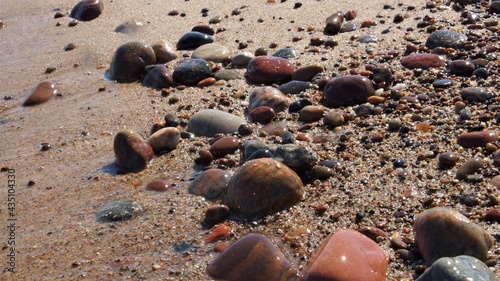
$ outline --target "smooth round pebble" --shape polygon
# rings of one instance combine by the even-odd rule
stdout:
[[[228,207],[224,205],[215,205],[207,208],[205,212],[205,217],[204,221],[209,224],[213,225],[224,222],[230,215],[230,211]]]
[[[292,76],[292,80],[303,81],[310,81],[318,74],[324,72],[324,68],[320,65],[314,64],[305,66],[296,69]]]
[[[129,131],[120,131],[115,135],[114,142],[114,151],[116,162],[125,172],[138,172],[147,168],[149,162],[153,159],[154,155],[152,147],[137,133]]]
[[[252,59],[251,59],[247,66],[247,71],[246,76],[249,81],[253,83],[262,84],[282,84],[290,81],[292,76],[294,72],[294,67],[292,63],[287,59],[279,57],[269,56],[258,56]]]
[[[445,59],[442,55],[432,54],[418,53],[420,54],[411,54],[406,56],[401,59],[401,63],[405,68],[410,69],[422,69],[439,68],[445,65]]]
[[[204,79],[212,76],[211,68],[209,64],[206,60],[200,59],[191,59],[180,63],[174,70],[173,75],[174,80],[181,84],[193,86]]]
[[[70,17],[80,21],[90,21],[97,18],[102,14],[104,7],[102,0],[82,0],[74,6],[70,13]]]
[[[166,63],[176,59],[178,56],[175,52],[175,51],[172,45],[166,40],[158,40],[160,41],[156,41],[152,46],[152,50],[153,48],[158,63]]]
[[[276,51],[272,56],[276,57],[280,57],[285,59],[289,59],[298,57],[299,56],[298,52],[293,49],[289,47],[285,47],[287,48],[283,48]]]
[[[299,113],[299,119],[305,122],[314,122],[318,121],[322,119],[325,113],[325,110],[323,106],[319,106],[309,105],[301,109]]]
[[[259,106],[251,111],[249,114],[250,120],[255,123],[267,124],[268,123],[274,118],[276,114],[273,108],[266,106]]]
[[[487,101],[493,97],[493,94],[489,92],[484,88],[478,87],[469,87],[462,89],[460,92],[462,99],[470,101],[481,102]]]
[[[151,191],[164,192],[168,190],[170,186],[166,180],[152,180],[146,187],[145,189],[149,191]]]
[[[224,69],[217,71],[214,76],[214,77],[217,81],[222,80],[226,81],[235,80],[241,79],[241,75],[236,70],[232,69]]]
[[[171,88],[174,84],[173,77],[169,69],[163,65],[156,65],[147,73],[143,80],[142,84],[147,87],[156,89]]]
[[[156,63],[156,58],[153,49],[148,45],[141,42],[131,41],[119,46],[116,50],[112,59],[109,71],[111,77],[119,82],[130,82],[138,80],[143,72],[146,66],[151,65]]]
[[[195,49],[205,44],[213,43],[215,39],[211,36],[200,32],[195,31],[191,31],[183,35],[178,41],[176,46],[177,50],[184,50]]]
[[[165,150],[170,151],[175,149],[180,140],[180,132],[177,128],[173,127],[167,127],[159,130],[152,135],[148,139],[148,143],[150,144],[154,151],[161,151]]]
[[[56,95],[57,90],[56,89],[54,84],[48,81],[38,83],[35,87],[29,94],[27,98],[23,103],[22,105],[25,106],[31,106],[40,104],[46,102]]]
[[[232,57],[231,62],[231,63],[233,66],[242,67],[246,67],[251,60],[255,57],[252,53],[248,52],[241,52],[243,53],[239,53]]]
[[[304,81],[299,81],[293,80],[291,81],[286,83],[279,86],[278,89],[284,94],[290,94],[297,95],[309,89],[318,89],[318,86],[314,84]]]
[[[324,115],[323,120],[324,125],[329,125],[333,127],[336,127],[344,125],[345,119],[343,115],[342,112],[341,112],[337,110],[330,110]]]
[[[471,76],[473,73],[475,69],[475,65],[471,62],[464,60],[457,60],[449,62],[449,66],[451,74],[453,74],[461,76]]]
[[[194,59],[202,59],[207,61],[211,61],[217,63],[228,61],[231,53],[228,47],[215,43],[208,43],[210,44],[205,44],[195,49],[191,56]]]
[[[222,195],[226,192],[231,177],[229,173],[223,170],[219,169],[210,169],[203,172],[199,175],[196,178],[190,185],[188,189],[189,194],[191,194],[204,197],[208,200],[216,200],[220,199]]]
[[[444,169],[448,169],[454,167],[458,161],[459,159],[458,154],[457,154],[453,152],[444,152],[439,155],[439,166]]]
[[[249,110],[251,111],[261,106],[267,106],[272,108],[276,112],[280,112],[285,110],[289,105],[289,98],[284,95],[281,91],[273,87],[267,86],[259,87],[253,90],[249,98]]]
[[[217,140],[211,145],[209,150],[214,157],[222,157],[228,154],[232,154],[237,150],[239,146],[239,142],[237,138],[232,136],[226,136],[228,137],[223,137]]]
[[[224,134],[229,134],[237,132],[241,124],[246,124],[245,120],[240,117],[223,111],[212,109],[197,111],[190,119],[188,123],[188,130],[198,136],[204,136],[213,137],[214,135],[219,133]]]
[[[368,97],[375,94],[375,91],[371,82],[368,78],[361,76],[350,75],[346,76],[339,76],[332,79],[327,83],[324,89],[324,95],[326,104],[334,107],[345,106],[351,106],[361,104],[366,102]]]
[[[457,144],[465,148],[485,147],[487,143],[493,143],[497,141],[499,139],[498,134],[496,131],[476,131],[474,132],[466,132],[461,134],[457,139]]]
[[[468,178],[468,176],[472,175],[479,171],[484,165],[484,161],[482,158],[478,157],[473,157],[460,166],[457,171],[455,177],[460,180],[464,180]]]
[[[459,49],[462,48],[467,40],[467,37],[463,34],[449,30],[445,29],[441,29],[434,32],[429,35],[426,41],[425,46],[431,50],[438,47]]]
[[[498,280],[493,272],[489,269],[487,265],[477,258],[465,255],[462,255],[454,257],[444,257],[439,259],[419,277],[415,281],[440,281],[444,280],[457,281],[466,281],[470,280],[485,281],[494,281]]]

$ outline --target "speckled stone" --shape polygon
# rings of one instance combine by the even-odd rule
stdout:
[[[159,130],[152,135],[148,138],[148,142],[155,151],[161,151],[165,150],[170,151],[175,149],[180,140],[180,132],[177,128],[173,127],[167,127]]]
[[[284,95],[281,91],[273,87],[267,86],[263,87],[259,87],[253,90],[249,98],[249,110],[251,111],[261,106],[267,106],[273,108],[274,112],[279,112],[283,111],[287,109],[290,103],[289,98]]]
[[[474,223],[458,212],[449,208],[436,207],[425,211],[418,215],[414,223],[414,235],[421,255],[427,266],[432,265],[435,261],[443,257],[450,257],[462,255],[467,255],[475,257],[483,261],[486,260],[488,251],[494,241],[492,237],[481,227]]]
[[[318,157],[316,153],[309,147],[304,146],[300,145],[290,144],[285,144],[279,146],[276,150],[272,158],[283,163],[289,167],[296,172],[299,172],[312,169],[312,167],[318,163]]]
[[[54,84],[48,81],[44,81],[44,82],[39,83],[30,93],[27,98],[23,103],[22,105],[25,106],[31,106],[40,104],[46,102],[52,98],[56,93],[57,91]]]
[[[231,177],[229,173],[223,170],[219,169],[209,169],[198,175],[194,181],[189,185],[188,192],[191,194],[204,197],[208,200],[216,200],[221,199],[221,197],[226,191]]]
[[[204,136],[213,137],[214,135],[219,133],[224,134],[229,134],[234,133],[238,131],[239,126],[246,123],[244,119],[238,116],[225,112],[218,110],[208,109],[210,110],[202,110],[194,114],[189,121],[188,126],[188,130],[198,136]]]
[[[498,139],[498,133],[495,131],[477,131],[473,132],[467,132],[463,133],[459,136],[457,140],[457,144],[461,145],[463,147],[467,148],[484,147],[488,143],[493,143],[497,141]]]
[[[179,82],[180,84],[189,85],[195,85],[204,79],[212,76],[211,68],[208,62],[204,60],[200,59],[191,59],[183,62],[178,65],[175,69],[173,73],[173,77],[175,81]]]
[[[122,131],[117,133],[114,139],[114,151],[116,162],[125,172],[138,172],[147,168],[149,162],[153,159],[154,155],[152,147],[139,134],[129,131]]]
[[[326,104],[333,107],[344,106],[351,106],[361,104],[366,102],[368,97],[375,93],[372,83],[368,78],[361,76],[349,75],[347,76],[339,76],[332,79],[327,83],[324,89],[324,95]]]
[[[169,69],[162,65],[156,65],[147,73],[143,80],[142,84],[147,87],[156,89],[169,88],[174,85],[173,77]]]
[[[329,236],[319,249],[306,268],[301,273],[301,278],[297,279],[299,281],[311,281],[328,280],[343,281],[362,280],[385,281],[388,264],[388,260],[383,250],[373,241],[359,232],[349,229],[341,229],[334,234]]]
[[[81,0],[79,3],[74,6],[70,14],[70,17],[80,21],[90,21],[98,17],[102,13],[104,8],[102,0]]]
[[[462,255],[461,256],[451,257],[452,258],[446,257],[441,258],[432,264],[432,266],[425,271],[416,281],[441,281],[445,280],[456,281],[466,281],[470,280],[479,281],[494,281],[498,280],[486,264],[476,258],[470,256]]]
[[[473,73],[475,69],[475,65],[471,62],[464,60],[457,60],[449,62],[450,72],[453,74],[461,76],[472,76]]]
[[[111,77],[119,82],[130,82],[138,80],[147,65],[151,65],[156,63],[156,58],[153,49],[147,44],[140,42],[130,41],[118,47],[115,52],[109,69],[109,73]]]
[[[194,59],[201,59],[218,63],[225,61],[229,61],[230,55],[231,53],[228,47],[215,43],[208,43],[210,44],[205,44],[197,48],[193,52],[191,57]]]
[[[303,193],[303,183],[297,174],[285,165],[275,160],[268,158],[259,158],[245,163],[233,176],[230,181],[229,186],[223,201],[233,212],[240,213],[246,216],[257,216],[269,214],[289,208],[296,204],[301,200]]]
[[[96,220],[99,222],[111,222],[124,221],[129,220],[135,217],[141,213],[144,212],[144,208],[136,202],[125,200],[121,200],[117,201],[112,201],[108,202],[99,209],[96,213]]]
[[[156,42],[152,45],[153,49],[158,63],[166,63],[176,59],[178,57],[174,50],[173,46],[167,41],[165,40],[160,40]]]
[[[427,39],[425,44],[427,48],[432,49],[439,47],[459,49],[462,48],[467,40],[467,37],[463,34],[449,30],[442,29],[436,31],[429,35]]]
[[[301,67],[300,67],[296,70],[292,76],[292,80],[305,81],[310,81],[319,73],[320,73],[324,72],[324,68],[320,65],[314,64],[313,65],[309,65]]]
[[[295,58],[299,56],[299,54],[293,49],[289,47],[285,47],[287,48],[283,48],[276,51],[272,56],[277,57],[279,57],[287,59]]]
[[[254,58],[248,63],[246,76],[249,81],[253,83],[262,84],[282,84],[290,81],[292,76],[294,72],[294,67],[292,63],[287,59],[271,56],[259,56]]]
[[[195,49],[205,44],[213,43],[214,41],[213,37],[209,35],[199,32],[195,31],[191,31],[183,35],[178,41],[176,46],[177,50],[184,50]]]
[[[435,54],[427,54],[423,53],[421,54],[411,54],[406,56],[401,59],[401,64],[406,68],[411,69],[415,69],[419,68],[420,69],[439,68],[445,65],[445,57]]]
[[[287,281],[294,280],[297,276],[297,272],[277,247],[272,242],[272,241],[263,234],[251,233],[242,237],[228,247],[224,252],[208,265],[207,270],[207,274],[212,278],[217,280],[234,281],[250,280],[255,281]]]
[[[492,98],[493,94],[489,92],[485,89],[480,87],[469,87],[462,89],[460,92],[462,99],[471,101],[482,102],[486,101]]]

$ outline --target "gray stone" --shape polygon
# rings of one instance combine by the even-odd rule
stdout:
[[[189,121],[188,126],[188,130],[198,136],[204,136],[213,137],[214,135],[219,133],[224,134],[229,134],[237,132],[240,125],[246,124],[246,121],[242,118],[238,116],[225,112],[218,110],[210,109],[208,110],[202,110],[194,114]]]
[[[289,167],[293,170],[299,172],[306,170],[312,169],[313,166],[317,164],[318,160],[317,154],[309,147],[299,145],[291,144],[285,144],[278,147],[273,155],[273,159],[277,160],[283,163]]]
[[[230,50],[225,46],[215,43],[208,43],[210,44],[205,44],[197,48],[192,54],[192,59],[201,59],[218,63],[225,61],[229,61],[230,54]]]
[[[111,201],[102,206],[96,214],[97,221],[102,222],[112,222],[129,220],[136,216],[144,211],[144,208],[136,202],[125,200],[120,200],[118,201]]]
[[[416,281],[441,281],[445,280],[452,281],[467,281],[471,280],[478,281],[493,281],[498,280],[490,269],[482,262],[474,257],[462,255],[455,257],[445,257],[440,259],[433,263],[431,267],[426,270]]]

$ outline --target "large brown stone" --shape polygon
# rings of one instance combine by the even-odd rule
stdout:
[[[45,102],[49,100],[56,94],[57,90],[55,89],[55,85],[50,82],[46,81],[39,83],[31,92],[28,96],[28,98],[24,101],[23,106],[28,106],[37,105]]]
[[[121,131],[115,136],[114,141],[114,151],[117,164],[122,168],[124,172],[138,172],[145,169],[154,156],[153,148],[138,134],[130,131]]]
[[[111,77],[119,82],[130,82],[138,80],[147,65],[151,65],[156,63],[156,58],[153,49],[145,43],[132,41],[133,42],[128,42],[118,47],[115,52],[109,69],[109,73]]]
[[[324,95],[326,104],[333,107],[344,106],[351,106],[361,104],[367,102],[367,98],[375,93],[372,83],[368,78],[362,76],[350,75],[345,76],[341,76],[331,79],[326,85],[324,89]]]
[[[250,82],[260,84],[282,84],[290,81],[294,72],[294,67],[292,63],[287,59],[279,57],[269,56],[259,56],[250,60],[247,66],[247,78]]]
[[[498,135],[496,131],[477,131],[475,132],[469,132],[463,133],[458,137],[457,142],[457,143],[463,147],[467,148],[484,147],[488,143],[493,143],[497,141],[498,139]]]

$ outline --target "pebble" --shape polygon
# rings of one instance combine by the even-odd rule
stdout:
[[[489,8],[489,12],[496,14],[500,14],[500,1],[491,1]]]
[[[148,45],[141,42],[131,41],[119,46],[116,50],[112,59],[109,71],[111,77],[119,82],[131,82],[139,79],[146,66],[151,65],[156,63],[156,58],[153,49]]]
[[[289,98],[282,93],[279,89],[273,87],[267,86],[259,87],[253,90],[249,98],[249,110],[251,111],[261,106],[267,106],[272,108],[275,112],[279,112],[283,111],[287,109],[290,103]]]
[[[493,143],[497,141],[499,137],[498,138],[498,133],[495,131],[477,131],[473,132],[466,132],[461,134],[457,139],[457,144],[465,148],[485,147],[487,143]]]
[[[402,123],[401,119],[397,118],[391,118],[388,122],[388,126],[389,130],[393,131],[397,131],[401,128],[402,124]]]
[[[166,180],[153,180],[146,186],[146,190],[151,191],[164,192],[168,190],[170,186]]]
[[[180,141],[180,132],[177,128],[173,127],[167,127],[159,130],[149,137],[147,141],[150,144],[154,151],[170,151],[175,149]]]
[[[346,22],[341,28],[339,32],[342,33],[351,32],[359,29],[357,22]]]
[[[418,54],[411,54],[406,56],[401,59],[401,63],[405,68],[412,69],[420,69],[439,68],[445,65],[445,57],[435,54],[430,54],[420,53]]]
[[[225,46],[215,43],[208,43],[210,44],[205,44],[195,49],[191,57],[194,59],[202,59],[207,61],[211,61],[217,63],[228,61],[231,53],[229,49]]]
[[[157,89],[169,88],[173,86],[174,82],[173,77],[169,69],[163,65],[156,65],[147,73],[143,80],[142,84],[146,87]]]
[[[497,175],[492,178],[490,182],[492,186],[493,186],[498,190],[500,190],[500,175]]]
[[[269,150],[267,149],[259,149],[250,155],[246,161],[249,161],[254,159],[265,158],[271,158],[273,157],[273,153]]]
[[[318,74],[324,72],[324,68],[320,65],[314,64],[305,66],[297,68],[292,76],[292,80],[305,81],[310,81]]]
[[[486,89],[479,87],[469,87],[462,89],[460,92],[462,99],[470,101],[481,102],[487,101],[493,97],[493,94],[489,92],[488,93]]]
[[[325,33],[328,34],[335,34],[339,33],[344,21],[344,16],[342,12],[338,12],[329,16],[326,20]]]
[[[325,113],[325,110],[323,106],[319,106],[309,105],[301,109],[299,113],[299,119],[305,122],[316,122],[322,119]]]
[[[255,57],[252,53],[248,52],[241,52],[243,53],[239,53],[232,57],[231,63],[233,66],[240,67],[247,67],[248,63]]]
[[[176,46],[177,50],[184,50],[195,49],[205,44],[213,43],[214,42],[214,38],[210,35],[195,31],[191,31],[183,35],[178,41]]]
[[[312,170],[314,175],[315,179],[324,180],[326,180],[334,176],[335,174],[335,172],[331,168],[324,166],[314,166]]]
[[[354,280],[364,280],[385,281],[388,265],[388,260],[383,250],[373,241],[359,232],[349,229],[341,229],[328,237],[311,260],[305,269],[301,273],[302,278],[299,278],[300,281],[327,280],[345,281]]]
[[[90,21],[98,17],[103,11],[104,6],[103,5],[103,1],[101,0],[82,0],[77,4],[75,5],[71,11],[70,16],[70,17],[80,21]]]
[[[229,227],[225,225],[219,225],[212,231],[210,233],[205,239],[205,243],[212,243],[230,237],[231,231]]]
[[[50,82],[46,81],[42,82],[40,82],[30,93],[27,98],[23,103],[22,105],[25,106],[31,106],[40,104],[46,102],[56,95],[57,91],[54,84]]]
[[[249,114],[250,120],[255,123],[267,124],[274,118],[276,114],[274,110],[270,107],[266,106],[259,106],[251,111]]]
[[[277,122],[279,123],[272,123],[265,126],[261,128],[260,132],[264,132],[266,135],[283,137],[283,136],[287,131],[287,126],[286,124],[282,122]]]
[[[458,155],[456,153],[452,152],[444,152],[439,155],[439,167],[443,169],[447,169],[451,168],[455,166],[459,159]]]
[[[234,281],[248,280],[257,281],[267,281],[271,280],[282,281],[294,280],[297,276],[297,272],[278,248],[265,235],[256,233],[251,233],[242,237],[232,244],[226,249],[213,261],[208,266],[206,272],[212,278],[217,280]]]
[[[197,111],[190,119],[188,123],[188,130],[198,136],[205,136],[212,137],[216,134],[229,134],[234,133],[238,131],[239,126],[246,123],[244,119],[240,117],[223,111],[212,109]]]
[[[233,212],[240,213],[246,216],[259,216],[274,213],[288,208],[298,203],[302,199],[303,191],[303,184],[299,176],[292,170],[285,165],[275,160],[268,158],[260,158],[246,162],[233,176],[230,181],[229,186],[223,200],[224,204],[228,206]]]
[[[214,76],[215,79],[218,80],[222,80],[226,81],[242,79],[238,71],[231,69],[223,69],[218,71],[217,71]]]
[[[438,88],[442,89],[451,87],[453,85],[453,81],[449,79],[439,79],[441,80],[437,80],[432,84],[434,88]]]
[[[213,225],[224,222],[230,215],[230,211],[228,207],[224,205],[214,205],[206,209],[205,213],[205,217],[204,221],[209,225]]]
[[[495,276],[493,272],[489,269],[487,265],[477,258],[465,255],[462,255],[454,257],[444,257],[439,259],[419,277],[415,281],[438,281],[442,280],[459,281],[473,280],[482,281],[493,281],[498,280]]]
[[[152,50],[153,48],[158,63],[166,63],[174,60],[178,57],[174,50],[173,46],[167,41],[165,40],[159,40],[152,45]]]
[[[97,211],[95,215],[98,222],[113,222],[124,221],[129,220],[135,217],[141,213],[144,212],[144,208],[142,206],[135,202],[127,200],[119,200],[117,201],[112,201],[108,202],[104,205]]]
[[[291,94],[296,95],[301,93],[309,89],[318,89],[318,86],[309,82],[292,80],[292,81],[286,83],[279,86],[278,89],[284,94]]]
[[[211,68],[209,64],[206,60],[200,59],[191,59],[182,62],[174,69],[173,76],[174,80],[181,84],[188,85],[195,85],[204,79],[212,76]]]
[[[331,79],[326,85],[324,89],[324,95],[326,104],[334,107],[343,106],[351,106],[361,104],[366,102],[368,97],[375,93],[372,83],[368,78],[361,76],[349,75],[347,76],[339,76]]]
[[[221,138],[217,140],[211,145],[209,150],[214,157],[219,158],[217,157],[222,157],[228,154],[232,154],[237,150],[239,146],[239,142],[237,138],[232,136],[227,136],[225,137],[221,137]]]
[[[122,24],[117,27],[116,26],[115,32],[129,35],[136,34],[142,32],[143,24],[142,22],[133,20],[135,21],[129,21]]]
[[[472,62],[464,60],[457,60],[449,62],[450,72],[453,74],[461,76],[471,76],[475,70],[475,66]]]
[[[289,47],[285,47],[287,48],[283,48],[276,51],[272,56],[276,57],[280,57],[285,59],[289,59],[298,57],[299,55],[297,51]]]
[[[263,142],[259,140],[247,140],[243,145],[241,158],[242,162],[246,162],[252,154],[259,150],[267,150],[269,149],[268,145]]]
[[[208,200],[216,200],[221,199],[222,195],[226,192],[231,177],[229,173],[223,170],[219,169],[210,169],[203,172],[199,175],[196,178],[190,185],[188,189],[189,194],[191,194],[204,197]]]
[[[364,35],[357,39],[357,42],[364,43],[374,43],[378,42],[378,38],[376,36],[372,35]]]
[[[431,50],[440,47],[446,48],[461,49],[464,45],[467,40],[467,36],[463,34],[449,30],[445,29],[441,29],[436,31],[429,35],[426,41],[425,46]]]
[[[286,144],[278,146],[273,156],[273,159],[281,162],[296,172],[301,172],[307,170],[309,170],[318,163],[318,157],[316,153],[309,147],[299,145],[291,144]]]
[[[479,171],[483,166],[485,161],[481,158],[479,157],[475,157],[467,161],[461,166],[458,169],[456,173],[456,178],[460,180],[464,180],[468,178],[468,176],[472,175]]]
[[[129,131],[120,131],[115,135],[114,142],[114,152],[117,164],[126,172],[138,172],[147,168],[149,162],[153,159],[154,155],[153,150],[149,143],[142,138],[139,134]]]
[[[387,233],[381,229],[376,227],[370,227],[366,226],[368,227],[363,227],[358,230],[361,233],[369,238],[375,242],[379,241],[381,237],[382,238],[386,238],[387,237]]]
[[[487,254],[489,249],[492,245],[494,240],[484,229],[453,209],[439,207],[435,207],[427,210],[418,215],[414,223],[414,237],[420,253],[426,265],[430,266],[437,260],[443,257],[452,257],[462,255],[466,255],[473,256],[483,261],[487,259]]]
[[[488,221],[500,222],[500,210],[498,209],[489,209],[484,216],[484,218],[487,222]]]
[[[342,112],[341,112],[337,110],[330,110],[324,115],[323,120],[324,125],[329,125],[333,127],[336,127],[341,126],[344,124],[345,120],[343,115]]]
[[[287,59],[278,57],[270,56],[258,56],[252,59],[251,59],[247,66],[247,71],[246,76],[249,81],[253,83],[262,84],[282,84],[290,81],[292,76],[294,72],[294,67],[292,63]]]
[[[211,36],[215,34],[215,30],[211,27],[208,25],[197,25],[193,27],[191,31],[198,32],[209,35]]]
[[[391,85],[394,79],[393,73],[389,65],[385,64],[384,64],[377,67],[372,70],[373,80],[376,84],[383,83],[386,87],[390,85]]]
[[[301,100],[297,100],[291,103],[289,107],[289,112],[291,113],[295,112],[299,112],[302,108],[306,107],[304,106],[312,105],[312,102],[308,99],[299,99]]]

